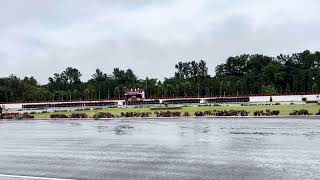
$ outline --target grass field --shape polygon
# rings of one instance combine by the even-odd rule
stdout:
[[[306,105],[268,105],[246,106],[197,106],[183,107],[183,108],[179,110],[175,110],[173,111],[187,112],[191,115],[193,116],[195,111],[217,110],[243,110],[250,111],[250,115],[253,115],[253,111],[254,112],[258,110],[264,110],[268,109],[273,110],[279,110],[281,116],[289,115],[289,113],[295,110],[305,109],[309,111],[310,113],[314,114],[319,111],[320,107],[320,105],[316,104],[308,104]],[[120,115],[122,111],[123,112],[150,112],[153,114],[150,116],[154,116],[154,110],[150,110],[150,108],[108,108],[110,109],[92,110],[77,111],[63,112],[58,112],[46,113],[34,114],[34,115],[36,119],[49,118],[51,114],[62,114],[69,115],[73,113],[84,113],[91,117],[95,114],[99,112],[109,112],[116,115]]]

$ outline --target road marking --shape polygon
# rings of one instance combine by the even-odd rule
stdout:
[[[4,174],[0,174],[0,177],[4,177],[15,178],[19,178],[32,179],[37,180],[35,179],[42,180],[75,180],[73,179],[68,179],[54,178],[42,177],[30,176],[16,175]]]

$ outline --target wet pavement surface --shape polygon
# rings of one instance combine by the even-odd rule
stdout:
[[[320,120],[302,119],[252,119],[226,118],[208,119],[204,118],[186,119],[145,120],[80,121],[76,120],[60,121],[44,120],[22,121],[0,121],[0,179],[8,180],[15,179],[115,179],[265,179],[320,179]]]

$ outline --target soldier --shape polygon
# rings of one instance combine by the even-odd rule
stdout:
[[[2,107],[0,105],[0,119],[2,119]]]

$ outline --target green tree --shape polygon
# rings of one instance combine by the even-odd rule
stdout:
[[[262,88],[262,92],[265,94],[275,94],[277,92],[276,88],[272,85],[266,85],[268,86],[263,85]]]

